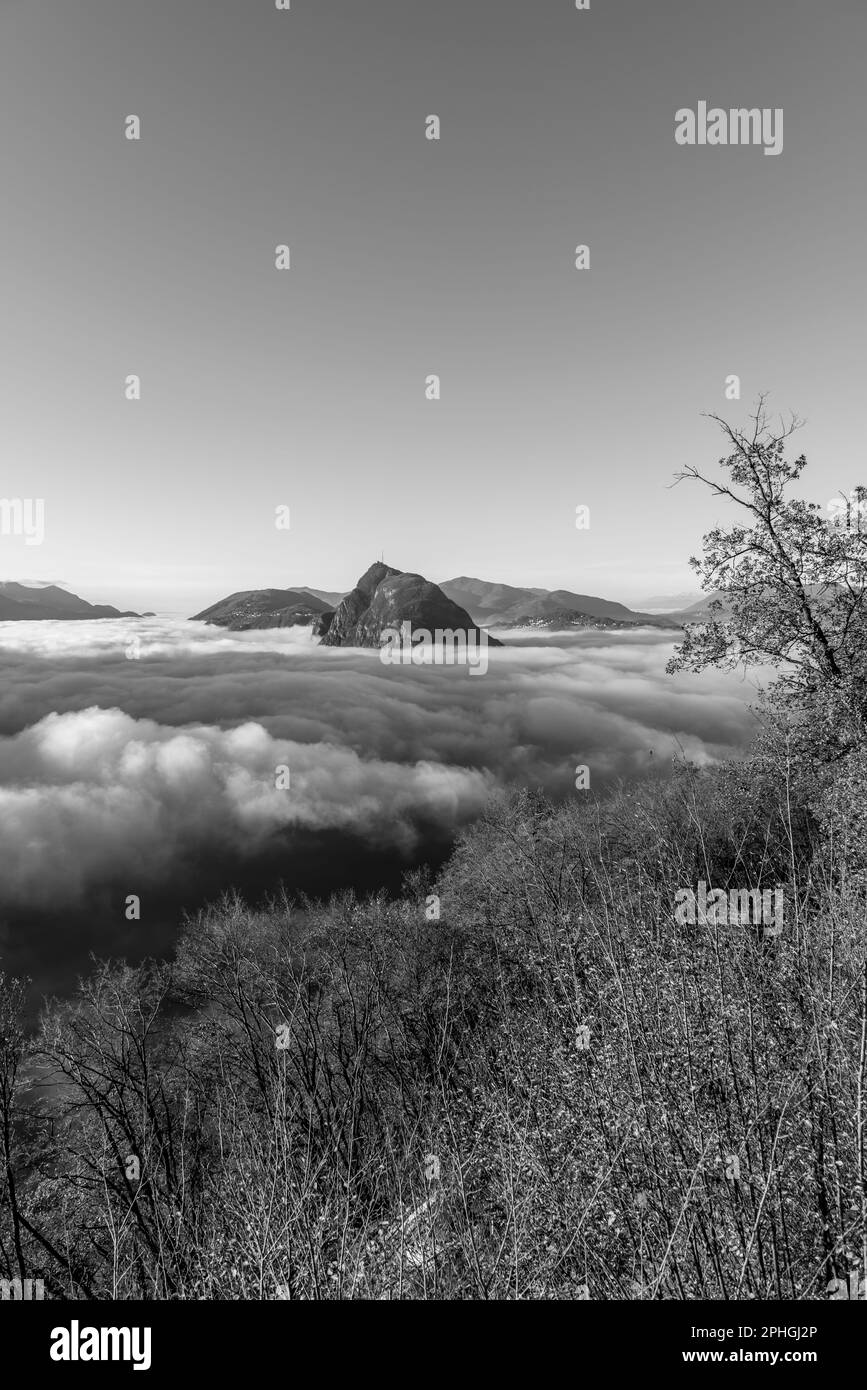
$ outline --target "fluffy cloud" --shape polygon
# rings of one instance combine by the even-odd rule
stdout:
[[[453,828],[479,812],[492,789],[493,779],[485,773],[419,761],[409,764],[363,759],[351,749],[320,743],[300,744],[272,737],[260,723],[248,722],[227,730],[194,724],[179,731],[114,710],[91,708],[78,713],[50,714],[26,731],[0,742],[0,854],[7,869],[0,884],[1,900],[33,906],[80,899],[88,887],[106,877],[154,881],[171,873],[173,864],[198,851],[255,855],[276,835],[291,831],[345,830],[376,843],[387,841],[400,849],[412,849],[424,827]]]

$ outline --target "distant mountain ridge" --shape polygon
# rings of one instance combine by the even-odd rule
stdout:
[[[670,594],[656,594],[640,599],[641,611],[660,614],[666,614],[683,611],[708,597],[703,595],[697,589]],[[630,600],[628,606],[632,606],[632,600]]]
[[[346,591],[325,591],[304,586],[297,591],[299,592],[309,594],[323,602],[330,608],[335,609],[346,595]]]
[[[680,610],[667,615],[680,623],[688,622],[693,623],[703,623],[715,618],[724,622],[731,614],[723,591],[716,590],[703,595],[698,601]],[[721,609],[715,611],[711,605],[718,601],[722,604]]]
[[[597,625],[640,626],[674,627],[679,625],[672,614],[653,614],[630,609],[620,603],[595,596],[575,593],[564,589],[550,591],[517,587],[484,581],[468,576],[460,576],[441,584],[442,591],[456,602],[464,605],[476,621],[493,627],[526,626],[553,626],[556,619],[565,614],[580,615]]]
[[[371,565],[349,594],[300,586],[289,589],[261,589],[238,591],[194,615],[194,619],[236,630],[309,625],[326,646],[379,646],[379,632],[408,619],[416,628],[475,631],[509,627],[535,629],[623,629],[645,626],[676,630],[686,622],[701,622],[709,616],[709,603],[719,595],[709,593],[687,608],[665,612],[633,609],[616,601],[564,589],[548,590],[486,581],[470,576],[457,576],[438,585],[415,573],[397,570],[381,561]]]
[[[480,633],[479,627],[467,611],[448,598],[437,585],[418,574],[403,572],[378,561],[369,567],[353,590],[344,595],[326,591],[300,588],[237,591],[195,615],[194,619],[236,630],[312,625],[314,636],[320,637],[324,646],[379,647],[381,635],[386,628],[399,629],[405,621],[415,629],[448,630]],[[488,639],[491,646],[502,645],[493,639]],[[327,601],[336,598],[336,604]]]
[[[0,621],[69,620],[140,617],[153,615],[120,610],[110,605],[92,605],[67,589],[52,583],[29,585],[13,581],[0,581]]]
[[[291,626],[313,626],[318,636],[327,636],[334,616],[342,614],[326,645],[364,645],[386,610],[393,615],[401,601],[407,609],[396,621],[410,620],[415,627],[478,631],[492,627],[556,628],[653,626],[672,628],[709,619],[711,601],[725,597],[718,592],[706,594],[687,607],[665,612],[638,611],[614,601],[568,591],[521,587],[461,576],[438,585],[420,575],[397,570],[380,562],[371,566],[350,594],[305,587],[237,591],[193,616],[197,620],[237,630]],[[105,604],[91,604],[57,581],[0,581],[0,621],[69,620],[153,617]],[[401,579],[377,597],[375,592],[384,581]],[[343,641],[352,628],[359,642]],[[489,645],[502,645],[489,636]]]

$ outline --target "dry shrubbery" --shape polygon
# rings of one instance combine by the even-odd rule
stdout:
[[[253,910],[231,897],[188,924],[173,965],[98,968],[72,1003],[53,1008],[31,1048],[14,1029],[11,988],[0,991],[0,1077],[7,1171],[0,1222],[0,1274],[44,1277],[49,1296],[189,1298],[573,1298],[778,1299],[827,1297],[828,1284],[864,1267],[865,897],[856,840],[841,838],[863,783],[863,768],[848,761],[812,816],[784,778],[747,763],[703,775],[685,767],[671,780],[556,809],[526,793],[506,799],[464,837],[436,884],[411,875],[403,898]],[[768,940],[754,927],[675,924],[674,893],[702,878],[717,887],[785,887],[784,933]],[[37,1108],[23,1083],[37,1076],[50,1095]],[[424,902],[435,891],[441,919],[428,921]]]

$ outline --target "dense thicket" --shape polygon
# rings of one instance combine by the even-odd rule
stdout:
[[[43,1277],[50,1295],[109,1298],[442,1297],[816,1298],[864,1264],[865,967],[863,841],[846,835],[859,811],[863,769],[844,761],[810,811],[786,777],[755,761],[704,774],[684,767],[670,780],[556,808],[527,793],[507,798],[463,838],[437,883],[413,875],[400,901],[343,899],[293,912],[284,901],[257,913],[230,897],[188,923],[173,964],[99,967],[73,1001],[51,1009],[31,1046],[14,1026],[15,993],[5,982],[0,1044],[6,1178],[0,1232],[2,1276]],[[676,923],[675,893],[701,879],[716,887],[785,887],[784,931],[766,938],[760,926]]]

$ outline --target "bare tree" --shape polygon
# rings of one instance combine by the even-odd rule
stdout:
[[[709,621],[690,625],[668,668],[670,672],[768,664],[776,667],[775,698],[789,710],[822,707],[828,728],[833,728],[832,756],[863,740],[867,715],[867,533],[860,521],[867,489],[856,489],[854,503],[827,509],[789,494],[808,463],[803,453],[792,461],[785,460],[786,444],[802,423],[795,416],[773,428],[762,395],[746,429],[736,428],[716,415],[710,416],[721,428],[732,451],[719,461],[724,477],[715,479],[690,465],[675,480],[695,479],[740,509],[741,517],[731,528],[717,527],[703,538],[704,555],[690,560],[705,589],[714,593]]]

